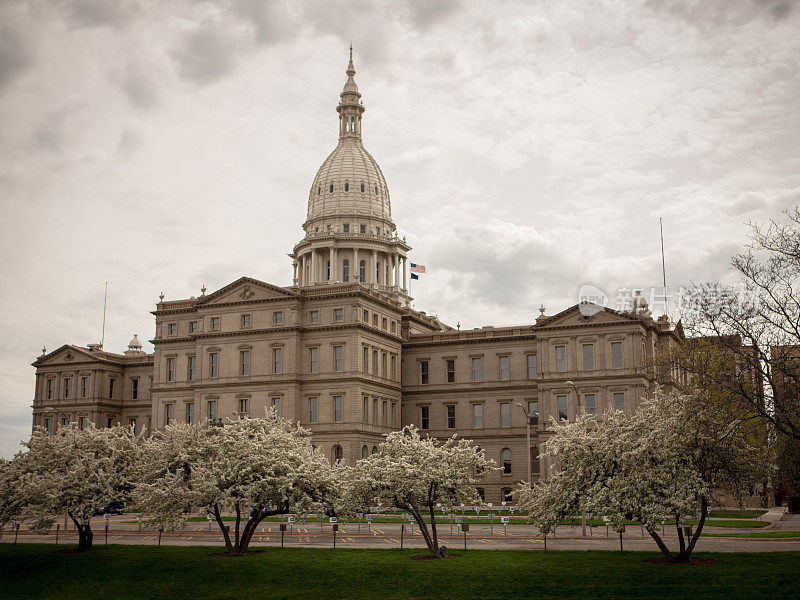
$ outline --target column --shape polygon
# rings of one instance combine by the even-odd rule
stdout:
[[[293,285],[296,286],[298,285],[298,265],[296,257],[293,261]]]
[[[377,267],[377,251],[372,249],[372,262],[368,279],[368,282],[378,284]]]
[[[403,268],[402,266],[403,272],[403,289],[404,293],[407,293],[407,257],[403,256],[402,258]]]
[[[314,284],[317,280],[316,276],[317,262],[318,262],[316,249],[311,249],[311,256],[310,275],[309,280],[310,278],[309,284]]]
[[[360,281],[360,267],[359,252],[358,248],[353,248],[353,255],[354,264],[353,281]]]
[[[400,274],[400,258],[398,252],[393,255],[394,264],[393,283],[394,290],[396,290],[399,288]]]
[[[329,253],[330,267],[329,271],[328,280],[330,282],[338,280],[338,273],[336,263],[336,250],[332,245],[329,249]]]

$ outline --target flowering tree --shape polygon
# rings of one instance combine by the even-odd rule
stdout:
[[[726,410],[706,401],[701,394],[666,394],[658,389],[651,398],[645,399],[635,411],[628,415],[610,409],[600,421],[583,413],[572,423],[551,422],[552,437],[546,442],[544,455],[556,457],[557,462],[547,481],[530,489],[524,486],[517,490],[520,506],[530,511],[531,518],[546,535],[561,518],[581,510],[608,516],[614,529],[622,531],[625,520],[639,520],[665,556],[678,562],[687,562],[701,534],[713,493],[723,489],[739,498],[744,497],[759,478],[763,455],[762,449],[748,445],[747,437],[737,423],[732,423]],[[673,520],[678,530],[679,551],[674,556],[658,533],[665,519]],[[695,533],[686,541],[681,528],[686,516],[692,514],[699,504],[700,516]]]
[[[439,546],[436,525],[435,506],[439,503],[450,505],[460,503],[480,503],[474,483],[476,478],[493,469],[494,463],[485,459],[483,450],[471,445],[471,440],[458,439],[454,436],[443,442],[427,437],[421,437],[416,427],[412,425],[388,434],[376,453],[358,462],[352,473],[350,494],[354,503],[384,503],[408,512],[416,520],[431,555],[438,557],[445,557],[445,546]],[[430,516],[430,528],[423,515],[426,510]]]
[[[82,552],[91,550],[93,538],[90,521],[96,510],[112,501],[123,501],[128,498],[133,485],[134,467],[138,455],[137,438],[131,429],[119,426],[97,430],[93,425],[81,431],[74,422],[58,429],[51,437],[41,427],[35,430],[29,442],[25,443],[29,451],[18,453],[7,466],[11,474],[3,485],[11,492],[17,518],[33,520],[32,531],[43,532],[50,529],[59,516],[66,512],[75,525],[79,538],[78,550]]]
[[[6,525],[20,514],[21,508],[20,501],[21,499],[15,488],[14,482],[17,477],[15,472],[18,463],[0,458],[0,537]]]
[[[309,431],[278,417],[273,412],[266,418],[245,418],[227,422],[221,427],[199,427],[182,424],[174,424],[157,433],[144,444],[141,454],[140,480],[136,487],[135,496],[137,507],[162,529],[175,529],[185,525],[185,514],[194,509],[203,509],[213,515],[224,537],[228,555],[245,555],[254,531],[265,517],[288,513],[295,504],[302,510],[309,510],[324,502],[332,502],[338,490],[338,474],[323,455],[312,447]],[[226,506],[234,506],[236,515],[233,539],[222,519],[222,509]],[[242,526],[242,511],[248,511],[252,504],[254,515]]]

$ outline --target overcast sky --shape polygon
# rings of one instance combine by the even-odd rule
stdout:
[[[416,307],[462,327],[532,322],[541,303],[552,313],[575,302],[579,286],[589,282],[612,294],[618,287],[655,286],[661,279],[658,218],[663,216],[669,285],[730,277],[729,260],[745,239],[748,221],[761,222],[800,202],[800,5],[786,0],[729,0],[464,2],[290,1],[4,0],[0,5],[0,393],[0,455],[9,456],[30,432],[35,356],[66,343],[83,345],[100,340],[104,282],[111,282],[105,349],[121,352],[134,332],[147,341],[154,333],[152,310],[161,290],[169,300],[198,295],[204,283],[212,291],[246,274],[279,285],[291,285],[292,267],[286,255],[301,237],[309,187],[318,167],[337,142],[336,102],[345,80],[348,44],[353,41],[358,84],[365,103],[364,142],[387,176],[395,222],[414,248],[410,260],[427,265],[430,272],[412,287]]]

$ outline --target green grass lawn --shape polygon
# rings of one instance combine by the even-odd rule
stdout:
[[[701,537],[729,537],[752,538],[800,538],[800,531],[754,531],[752,532],[742,532],[720,533],[701,533]]]
[[[411,561],[421,551],[405,550],[264,549],[261,553],[241,558],[211,556],[220,548],[113,546],[83,555],[55,553],[52,545],[0,544],[0,588],[4,600],[26,599],[166,599],[170,598],[215,599],[415,599],[480,598],[484,599],[561,598],[725,598],[795,598],[800,585],[800,553],[697,554],[715,560],[715,564],[695,566],[658,566],[645,563],[657,553],[502,551],[456,551],[457,557],[438,561]]]
[[[752,521],[735,519],[725,520],[709,519],[704,522],[704,527],[740,528],[751,529],[759,529],[767,526],[771,523],[764,521]],[[688,521],[685,523],[689,524],[696,525],[696,521]]]
[[[724,519],[754,519],[766,513],[766,510],[757,510],[753,511],[742,511],[730,512],[714,511],[709,515],[713,518]]]

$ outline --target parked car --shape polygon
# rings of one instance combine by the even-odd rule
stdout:
[[[97,509],[94,514],[96,516],[101,516],[107,514],[112,514],[119,515],[123,514],[125,506],[124,502],[118,501],[113,501]]]

